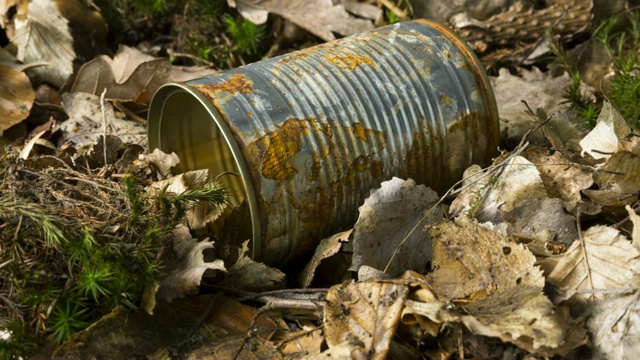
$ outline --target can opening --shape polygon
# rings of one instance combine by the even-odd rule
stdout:
[[[216,110],[204,99],[188,87],[171,84],[162,87],[155,96],[149,108],[149,119],[157,119],[149,123],[149,151],[158,148],[166,153],[176,152],[181,161],[174,169],[174,174],[200,169],[208,169],[212,178],[226,172],[232,172],[239,175],[226,175],[219,178],[220,182],[229,188],[232,194],[229,200],[232,206],[240,205],[244,200],[248,201],[251,214],[253,242],[252,250],[254,259],[260,257],[260,246],[256,243],[256,239],[260,239],[260,231],[257,222],[255,198],[251,184],[247,184],[249,177],[237,143],[226,124]]]

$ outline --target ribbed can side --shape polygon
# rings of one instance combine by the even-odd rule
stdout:
[[[463,170],[473,162],[485,160],[488,148],[497,145],[497,120],[493,98],[481,68],[470,51],[445,28],[426,22],[407,22],[383,28],[235,69],[220,75],[207,77],[186,84],[207,98],[235,138],[247,166],[257,199],[262,236],[253,243],[261,248],[262,260],[271,263],[281,263],[316,243],[319,239],[353,224],[358,214],[357,210],[371,189],[394,176],[413,179],[442,191],[461,176]]]

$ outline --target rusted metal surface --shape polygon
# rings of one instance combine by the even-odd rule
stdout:
[[[151,149],[158,147],[164,151],[175,151],[183,161],[180,170],[209,167],[214,174],[230,170],[242,174],[229,184],[241,198],[248,200],[253,224],[253,257],[272,264],[280,264],[312,248],[322,238],[352,225],[357,218],[358,209],[371,189],[394,176],[413,179],[442,192],[460,178],[464,169],[473,163],[488,163],[498,143],[498,120],[495,101],[484,71],[472,51],[446,27],[427,21],[413,21],[390,26],[321,45],[182,84],[169,84],[160,89],[152,101],[149,114],[149,140]]]

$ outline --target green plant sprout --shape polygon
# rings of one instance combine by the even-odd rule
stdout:
[[[226,31],[229,35],[233,44],[244,54],[254,54],[257,52],[258,46],[264,35],[264,26],[257,25],[248,20],[243,18],[238,20],[227,14],[225,14],[222,19]]]

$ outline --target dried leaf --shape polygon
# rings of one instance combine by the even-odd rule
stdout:
[[[103,135],[105,123],[107,127],[106,133],[110,135],[117,135],[123,142],[134,144],[142,145],[146,143],[146,129],[144,125],[132,121],[120,119],[116,117],[113,107],[109,102],[104,104],[105,119],[103,119],[102,110],[99,97],[93,94],[81,93],[74,93],[63,96],[63,106],[69,118],[59,126],[63,133],[63,138],[75,144],[80,145],[96,143],[99,137]]]
[[[171,174],[171,169],[177,165],[180,161],[179,157],[173,151],[170,155],[163,152],[157,147],[153,152],[145,156],[145,157],[149,162],[154,164],[158,170],[161,178],[165,178]]]
[[[324,321],[326,341],[330,348],[355,338],[364,344],[364,352],[371,359],[384,359],[388,351],[401,315],[402,307],[408,293],[408,288],[404,285],[391,282],[367,282],[365,283],[346,283],[332,287],[326,295],[327,304],[324,310]]]
[[[574,242],[568,250],[561,258],[553,270],[547,277],[547,281],[566,291],[620,288],[627,288],[631,286],[638,286],[640,278],[640,253],[631,243],[614,228],[603,226],[595,226],[590,228],[585,232],[580,240]],[[597,298],[603,298],[603,294],[593,294]]]
[[[32,88],[31,82],[26,74],[12,69],[4,65],[0,65],[0,136],[7,129],[14,125],[19,123],[28,116],[35,98],[35,94]]]
[[[391,276],[396,276],[407,270],[423,271],[431,258],[431,247],[429,236],[423,229],[427,225],[440,220],[443,212],[439,206],[435,207],[438,197],[434,191],[422,185],[417,186],[413,180],[403,180],[395,177],[382,183],[379,189],[372,190],[371,194],[359,209],[360,213],[358,220],[353,229],[353,261],[350,270],[357,271],[361,265],[367,265],[384,271]]]
[[[18,16],[14,19],[15,29],[15,37],[11,40],[18,48],[17,59],[25,63],[40,61],[46,61],[49,65],[28,70],[42,79],[58,87],[62,86],[73,72],[73,62],[76,56],[73,46],[73,39],[70,33],[67,19],[63,16],[54,0],[32,0],[28,6],[28,11],[25,18]]]
[[[463,323],[473,334],[499,338],[504,341],[512,343],[530,352],[550,356],[555,355],[554,349],[558,348],[564,342],[566,325],[561,322],[554,312],[553,306],[547,297],[542,292],[542,288],[534,286],[515,286],[500,292],[489,296],[481,300],[473,302],[464,306],[465,311],[469,314],[461,317]]]
[[[637,192],[640,187],[640,156],[631,152],[623,151],[619,151],[610,156],[607,160],[594,175],[594,180],[601,190],[609,190],[625,194],[629,194]]]
[[[626,205],[625,208],[627,211],[629,215],[630,220],[631,220],[633,225],[632,236],[632,244],[639,252],[640,250],[640,216],[628,205]]]
[[[618,141],[624,139],[631,131],[621,114],[606,100],[598,117],[596,126],[580,141],[580,145],[583,149],[582,153],[583,157],[585,152],[595,159],[607,159],[618,150]]]
[[[501,292],[516,286],[533,286],[542,289],[544,282],[541,271],[534,266],[536,260],[532,253],[521,245],[510,241],[503,235],[483,228],[474,221],[462,217],[456,219],[456,222],[444,221],[427,229],[431,233],[434,247],[432,266],[436,270],[426,276],[427,282],[438,298],[447,300],[472,298],[477,299],[492,293]]]
[[[324,337],[322,334],[322,330],[307,320],[298,321],[302,329],[301,331],[288,334],[282,341],[286,344],[282,350],[282,354],[291,358],[299,358],[304,355],[315,355],[320,354],[322,345],[324,341]]]
[[[136,50],[122,46],[113,61],[104,55],[84,64],[80,69],[70,92],[82,92],[99,95],[107,88],[106,99],[147,105],[159,87],[170,81],[170,64],[168,59],[155,59],[142,54]]]
[[[594,350],[593,359],[610,359],[614,360],[623,359],[640,359],[640,292],[637,290],[632,293],[614,296],[607,299],[596,304],[587,325],[592,335],[593,347]]]
[[[273,13],[281,16],[326,41],[330,41],[336,39],[332,32],[344,35],[349,35],[374,29],[374,25],[370,20],[360,19],[349,14],[343,5],[335,5],[332,0],[228,0],[228,4],[232,7],[236,7],[244,17],[257,24],[263,24],[267,19],[268,13]]]
[[[174,242],[174,252],[176,256],[176,260],[167,265],[164,276],[159,280],[159,286],[155,297],[164,301],[169,302],[177,298],[180,298],[197,293],[201,282],[202,276],[207,269],[223,271],[226,271],[223,261],[219,259],[211,262],[204,262],[203,250],[213,247],[213,242],[205,240],[199,242],[191,237],[188,229],[184,226],[179,225],[173,232]],[[143,308],[149,313],[152,314],[153,307],[143,304]]]
[[[300,277],[302,286],[306,288],[310,285],[313,279],[316,269],[322,260],[336,254],[340,249],[343,242],[347,242],[353,230],[348,230],[331,236],[322,240],[316,248],[316,250],[312,258],[303,269]]]
[[[278,289],[283,287],[286,276],[283,272],[278,269],[269,267],[265,264],[256,262],[250,259],[247,255],[249,241],[247,240],[239,250],[240,255],[236,263],[230,267],[227,275],[221,283],[222,286],[232,287],[255,292],[260,292]]]

